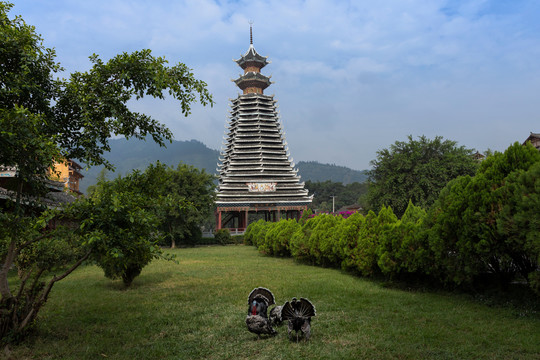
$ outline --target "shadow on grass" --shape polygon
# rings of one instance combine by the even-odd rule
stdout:
[[[495,282],[486,281],[481,284],[477,284],[473,287],[463,287],[445,288],[440,284],[423,280],[405,279],[389,281],[380,277],[379,279],[364,279],[380,285],[381,287],[409,292],[441,294],[446,294],[461,297],[469,301],[475,302],[489,307],[510,309],[515,316],[520,317],[528,317],[540,319],[540,297],[525,283],[514,283],[506,285],[504,288],[500,286]]]
[[[124,291],[137,290],[144,287],[159,287],[160,284],[172,278],[174,274],[174,271],[169,271],[153,272],[145,274],[143,268],[143,272],[137,277],[133,281],[130,286],[126,286],[121,279],[112,280],[108,279],[108,281],[101,284],[101,287],[110,290]]]

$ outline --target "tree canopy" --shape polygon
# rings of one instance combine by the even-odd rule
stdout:
[[[31,117],[39,117],[34,129],[39,139],[50,139],[64,157],[77,159],[90,165],[109,164],[102,154],[109,150],[108,139],[114,135],[143,139],[148,135],[161,145],[173,138],[170,130],[150,116],[132,111],[127,106],[127,101],[147,96],[162,99],[168,94],[180,102],[180,112],[186,116],[190,114],[191,104],[197,100],[203,105],[214,104],[204,82],[197,79],[186,65],[181,63],[168,67],[168,61],[161,57],[154,57],[149,49],[118,55],[106,62],[94,53],[90,58],[93,67],[88,72],[75,72],[67,79],[55,79],[55,74],[61,69],[60,64],[55,62],[55,51],[44,47],[33,26],[27,25],[21,17],[9,18],[7,14],[13,4],[1,2],[0,7],[1,46],[0,57],[0,109],[2,113],[2,140],[8,142],[15,134],[3,129],[17,121],[26,121]],[[3,151],[0,160],[3,165],[22,167],[20,159],[16,162],[11,153]]]
[[[89,196],[92,198],[100,196],[101,188],[111,183],[115,184],[120,190],[125,189],[131,192],[144,194],[143,199],[146,208],[159,219],[159,228],[165,236],[165,242],[175,248],[177,240],[188,244],[201,236],[200,227],[207,219],[211,215],[215,196],[214,176],[190,165],[180,163],[176,168],[170,167],[158,161],[154,164],[150,164],[144,171],[135,170],[123,177],[119,177],[109,182],[101,178],[97,185],[89,188]]]
[[[133,239],[144,248],[153,246],[151,237],[145,237],[147,225],[153,223],[153,214],[139,208],[137,193],[124,196],[109,192],[102,203],[86,204],[90,215],[82,222],[65,221],[65,226],[51,226],[61,217],[57,211],[44,211],[39,206],[28,212],[29,199],[39,199],[47,187],[47,174],[54,162],[66,157],[91,165],[103,164],[108,168],[114,167],[102,155],[109,150],[108,139],[115,134],[142,139],[148,136],[161,145],[172,139],[172,133],[163,124],[147,115],[129,110],[127,101],[147,96],[162,99],[168,94],[180,102],[180,112],[187,116],[193,103],[197,101],[204,105],[213,104],[212,98],[203,81],[196,79],[190,69],[181,63],[169,67],[165,58],[153,56],[149,49],[118,55],[105,62],[95,54],[89,57],[93,67],[85,72],[75,72],[67,79],[59,79],[56,74],[62,69],[55,59],[55,51],[44,46],[34,27],[25,23],[20,16],[9,18],[8,13],[14,5],[0,1],[0,144],[0,165],[17,168],[15,183],[8,184],[15,194],[7,204],[15,204],[15,208],[0,207],[0,325],[0,338],[2,342],[12,340],[23,333],[33,322],[55,283],[65,277],[92,255],[119,249],[115,241],[120,238]],[[13,291],[7,276],[15,266],[19,271],[18,291]],[[24,200],[23,196],[30,192],[34,195]],[[49,275],[46,285],[42,280]]]
[[[316,182],[308,180],[305,184],[306,187],[309,191],[310,195],[314,195],[313,201],[310,207],[316,210],[324,212],[331,212],[334,204],[334,210],[336,211],[345,206],[356,204],[360,201],[358,200],[367,192],[367,183],[361,183],[355,182],[345,185],[339,182],[333,182],[329,180],[322,182]]]
[[[474,150],[459,146],[455,141],[445,140],[439,136],[431,140],[424,136],[420,136],[417,141],[409,134],[407,142],[397,141],[388,149],[378,150],[376,159],[370,163],[373,167],[369,174],[370,178],[369,182],[368,199],[369,207],[377,212],[382,206],[391,206],[398,218],[404,213],[410,200],[417,206],[427,208],[432,205],[437,198],[441,189],[451,180],[462,175],[474,175],[479,163],[472,156]]]
[[[540,206],[538,177],[540,166],[540,152],[530,144],[522,145],[516,142],[503,153],[496,153],[483,161],[476,175],[460,177],[450,182],[441,192],[439,198],[430,210],[427,222],[429,228],[429,243],[437,260],[435,265],[444,276],[446,281],[458,283],[470,283],[478,274],[489,273],[496,275],[500,284],[508,284],[517,273],[530,282],[532,288],[540,289],[538,265],[540,260],[540,245],[538,213]]]

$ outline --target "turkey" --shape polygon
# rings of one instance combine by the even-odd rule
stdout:
[[[276,306],[270,310],[269,318],[272,325],[281,325],[282,321],[283,321],[281,315],[282,310],[283,306]]]
[[[271,323],[268,317],[267,312],[269,306],[275,304],[274,297],[270,290],[260,287],[252,290],[248,297],[248,306],[249,304],[248,314],[245,321],[249,331],[260,336],[261,334],[274,335],[278,332],[271,326]]]
[[[309,340],[311,332],[310,325],[311,321],[311,317],[316,316],[315,308],[309,300],[301,297],[299,301],[295,297],[290,302],[288,301],[284,304],[281,313],[282,320],[288,320],[288,329],[289,339],[293,330],[296,332],[296,339],[298,342],[298,331],[302,332],[306,340]]]

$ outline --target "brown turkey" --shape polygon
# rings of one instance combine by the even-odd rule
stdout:
[[[289,339],[293,330],[296,332],[296,340],[298,343],[298,332],[301,331],[305,339],[309,340],[311,333],[310,322],[311,324],[311,317],[316,316],[316,311],[314,305],[307,299],[301,297],[299,301],[294,297],[290,302],[288,301],[284,304],[281,310],[281,317],[283,321],[288,320],[288,329]]]
[[[248,297],[248,306],[249,304],[248,313],[245,321],[249,331],[258,335],[259,336],[263,334],[271,335],[275,335],[277,332],[271,325],[267,312],[269,306],[275,304],[274,296],[270,290],[262,287],[259,287],[252,290]]]

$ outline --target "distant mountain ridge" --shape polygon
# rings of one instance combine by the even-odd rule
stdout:
[[[182,141],[174,141],[165,148],[158,145],[151,140],[147,141],[118,139],[111,139],[110,144],[111,151],[104,156],[115,166],[115,173],[107,173],[107,178],[111,179],[119,175],[123,175],[135,169],[143,170],[151,163],[159,161],[170,166],[176,167],[180,162],[202,169],[211,174],[217,174],[216,170],[220,151],[209,148],[201,142],[196,140]],[[315,161],[299,161],[296,166],[303,181],[310,180],[316,182],[329,180],[346,184],[354,182],[364,182],[367,178],[366,171],[353,170],[347,167],[328,164],[322,164]],[[98,175],[103,167],[92,167],[83,173],[84,177],[80,185],[81,192],[85,193],[88,187],[96,183]]]
[[[366,181],[368,177],[367,170],[358,171],[346,167],[333,164],[324,164],[314,161],[299,161],[296,165],[303,180],[305,181],[309,180],[313,182],[323,182],[329,180],[333,182],[340,182],[345,185],[357,182],[362,183]]]

